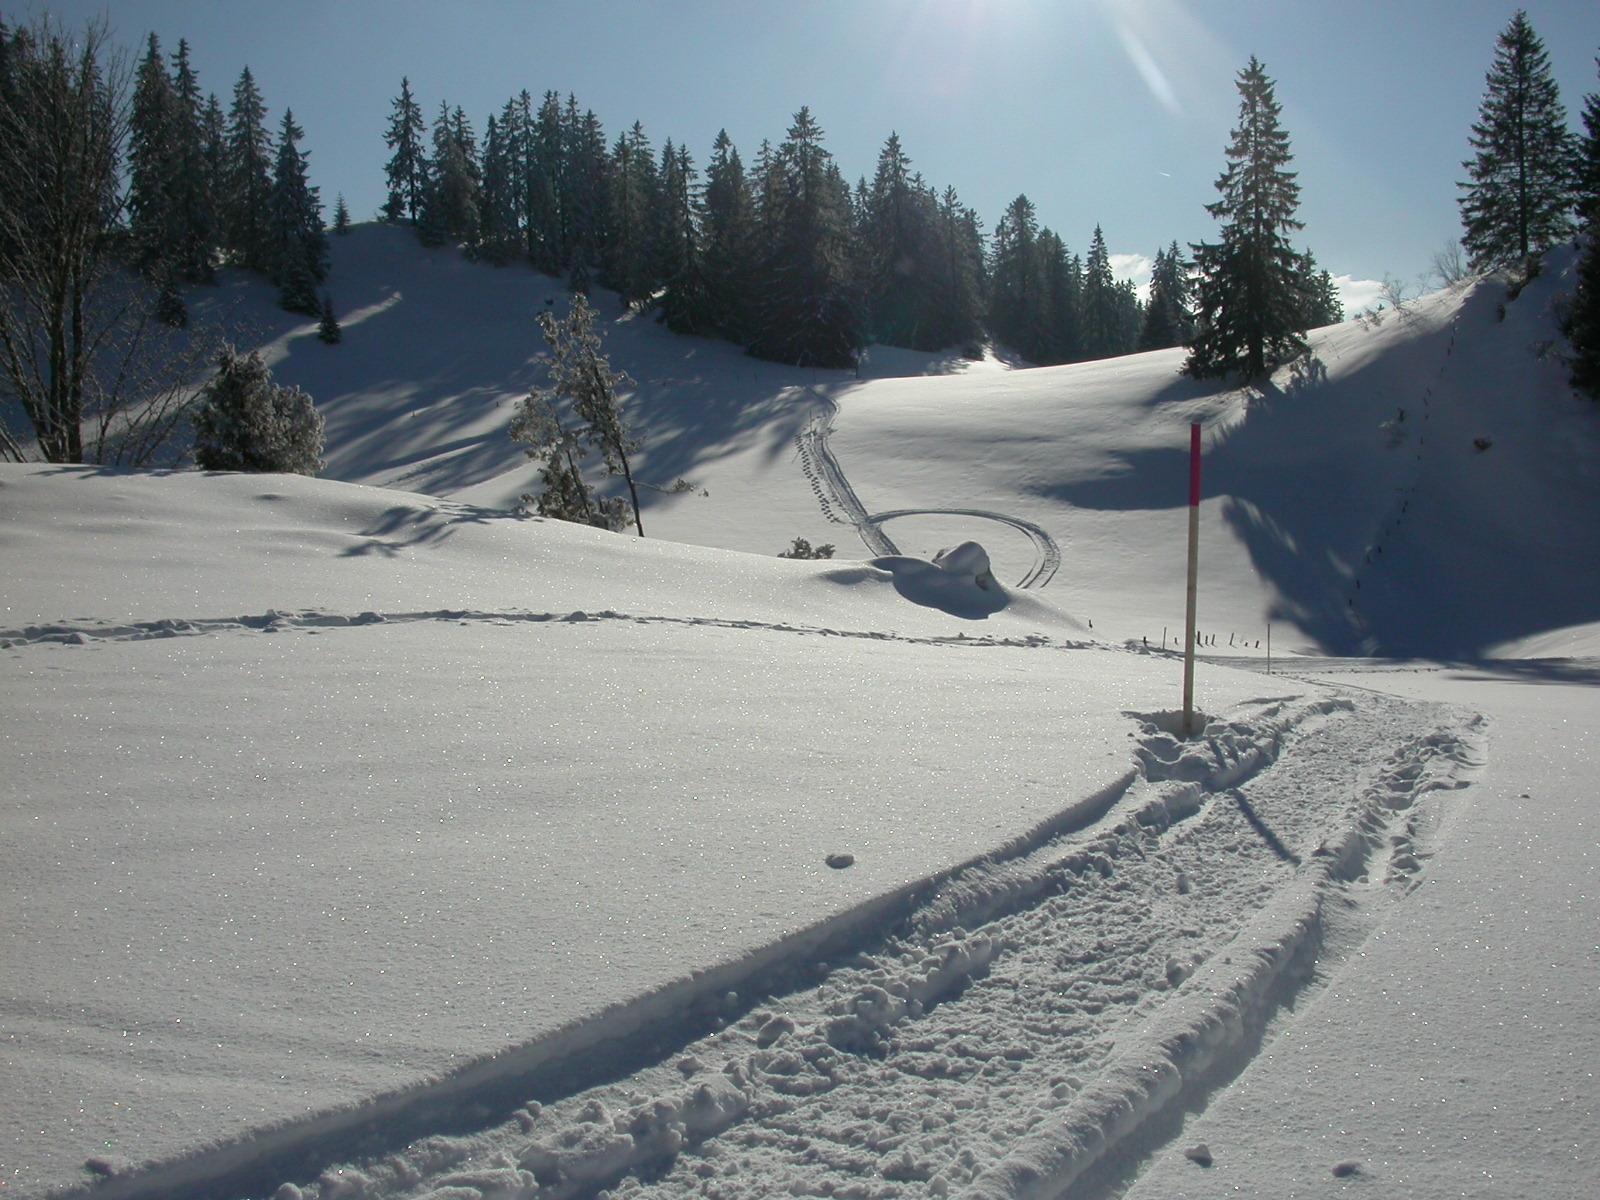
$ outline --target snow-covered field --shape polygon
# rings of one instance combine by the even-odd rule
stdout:
[[[615,362],[635,376],[643,478],[692,490],[648,493],[643,542],[511,513],[532,474],[502,428],[536,371],[533,312],[561,294],[547,279],[412,248],[399,230],[364,228],[334,244],[346,343],[328,348],[237,279],[195,305],[256,334],[281,380],[307,386],[327,414],[325,479],[0,466],[0,912],[0,1195],[97,1197],[971,1196],[1302,1196],[1352,1188],[1403,1196],[1584,1195],[1600,1176],[1593,726],[1600,717],[1600,426],[1545,353],[1564,262],[1509,304],[1493,282],[1315,334],[1313,362],[1246,394],[1182,381],[1175,352],[1041,371],[874,349],[859,376],[781,368],[623,316],[606,331]],[[1200,621],[1219,660],[1198,673],[1204,734],[1175,738],[1182,592],[1186,424],[1207,427]],[[773,559],[796,535],[841,547],[829,563]]]

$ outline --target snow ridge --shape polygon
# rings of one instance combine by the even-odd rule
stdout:
[[[777,622],[723,618],[629,614],[614,610],[551,612],[512,610],[443,609],[407,612],[339,614],[313,610],[283,611],[269,608],[265,613],[216,618],[171,618],[121,623],[85,621],[34,625],[0,632],[0,650],[47,644],[83,645],[99,641],[136,641],[243,631],[270,633],[298,629],[313,631],[326,629],[392,625],[436,621],[464,624],[480,622],[501,625],[611,621],[756,630],[915,644],[972,647],[1049,647],[1059,649],[1104,649],[1091,641],[1065,641],[1038,634],[1015,637],[985,635],[917,636],[874,630],[851,630]]]

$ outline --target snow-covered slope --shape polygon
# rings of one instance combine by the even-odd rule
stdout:
[[[675,336],[600,294],[608,351],[638,382],[629,410],[645,444],[637,469],[657,489],[687,478],[689,492],[646,491],[646,532],[681,542],[774,554],[796,536],[837,544],[846,557],[882,553],[887,544],[923,558],[966,539],[984,544],[1002,581],[1045,588],[1064,607],[1118,638],[1174,638],[1181,622],[1187,422],[1207,427],[1200,627],[1253,652],[1271,622],[1277,646],[1336,652],[1458,656],[1594,652],[1599,646],[1600,533],[1590,514],[1600,499],[1600,428],[1591,405],[1572,395],[1552,349],[1558,300],[1571,286],[1571,256],[1560,251],[1514,302],[1496,280],[1423,298],[1377,323],[1354,321],[1312,333],[1313,358],[1279,371],[1268,386],[1242,390],[1181,378],[1179,350],[1066,367],[1022,370],[874,347],[860,375],[762,364],[723,342]],[[503,432],[513,405],[537,376],[537,310],[565,303],[557,282],[520,268],[494,269],[417,247],[407,230],[367,226],[336,240],[333,284],[347,339],[333,348],[271,306],[261,285],[240,279],[202,301],[258,334],[279,378],[308,388],[329,422],[328,477],[416,491],[490,508],[507,507],[532,484],[532,471]]]
[[[1543,351],[1568,267],[1560,257],[1512,304],[1494,283],[1314,334],[1314,357],[1250,393],[1182,380],[1175,352],[1041,371],[874,349],[860,375],[782,369],[609,309],[608,348],[635,377],[641,468],[650,491],[644,541],[515,515],[508,506],[533,475],[503,428],[536,371],[535,312],[561,293],[540,276],[419,250],[401,230],[364,228],[337,242],[333,286],[347,341],[327,348],[247,278],[195,296],[196,321],[225,318],[324,406],[330,479],[0,466],[0,913],[0,1181],[7,1196],[90,1200],[256,1194],[291,1200],[848,1195],[1101,1196],[1142,1175],[1147,1193],[1289,1195],[1351,1176],[1421,1196],[1458,1194],[1543,1138],[1539,1187],[1555,1195],[1595,1176],[1592,996],[1559,952],[1588,943],[1596,906],[1583,887],[1587,755],[1567,731],[1592,726],[1593,664],[1512,663],[1447,674],[1425,666],[1283,678],[1201,666],[1202,734],[1175,738],[1179,662],[1156,647],[1181,621],[1186,424],[1208,430],[1200,620],[1218,652],[1258,667],[1266,642],[1349,651],[1592,653],[1596,645],[1595,420]],[[1504,1041],[1492,1079],[1428,1056],[1467,1053],[1480,1024]],[[1471,1146],[1418,1120],[1466,1101],[1477,1078]],[[774,559],[794,536],[841,545],[832,563]],[[1368,1028],[1426,1008],[1430,1037]],[[1341,1116],[1337,1131],[1300,1083],[1316,1072]],[[1185,1111],[1202,1109],[1206,1155],[1178,1140]],[[1487,964],[1518,985],[1474,992]],[[1558,1076],[1562,1102],[1541,1107],[1541,1080]],[[1435,1007],[1435,977],[1465,994]]]

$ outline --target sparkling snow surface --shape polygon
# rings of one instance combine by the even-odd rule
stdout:
[[[331,349],[237,278],[195,302],[261,329],[278,378],[308,387],[329,419],[328,479],[0,466],[0,1122],[0,1196],[489,1200],[505,1197],[1042,1196],[1581,1195],[1600,1177],[1594,779],[1600,635],[1600,433],[1542,349],[1571,264],[1558,260],[1513,304],[1493,282],[1314,335],[1315,358],[1257,390],[1217,391],[1178,378],[1175,352],[1041,371],[873,348],[859,376],[778,368],[610,309],[607,345],[635,378],[647,541],[510,514],[532,473],[502,429],[536,371],[532,312],[561,293],[549,280],[414,249],[400,230],[362,228],[333,247],[346,343]],[[1158,648],[1181,624],[1186,424],[1206,425],[1200,624],[1220,662],[1200,669],[1201,732],[1178,738],[1179,658]],[[1478,666],[1290,655],[1285,650],[1499,660]],[[795,536],[840,547],[830,562],[773,559]]]

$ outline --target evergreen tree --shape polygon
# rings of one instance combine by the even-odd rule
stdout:
[[[228,192],[227,159],[227,124],[221,105],[215,93],[209,93],[202,115],[202,156],[205,194],[210,198],[213,250],[220,249],[225,239],[225,212]]]
[[[1165,251],[1158,251],[1152,270],[1151,286],[1137,345],[1140,350],[1162,349],[1186,344],[1192,334],[1192,319],[1188,267],[1175,240]]]
[[[1101,227],[1096,225],[1084,266],[1082,305],[1082,357],[1089,359],[1109,357],[1123,352],[1123,317],[1124,301],[1119,297]]]
[[[559,96],[553,91],[546,91],[536,117],[531,110],[531,98],[525,90],[519,97],[519,107],[527,135],[522,146],[522,196],[524,205],[523,224],[527,254],[536,268],[549,275],[558,275],[567,263],[565,235],[561,202],[564,170],[562,117]]]
[[[452,110],[447,102],[442,101],[432,129],[433,154],[423,195],[418,225],[419,236],[424,244],[434,246],[450,243],[473,245],[478,241],[481,218],[481,186],[476,139],[460,106]]]
[[[270,199],[272,192],[273,147],[265,124],[266,108],[247,66],[235,86],[227,128],[224,173],[225,194],[221,207],[226,247],[240,264],[258,270],[271,270],[272,261]]]
[[[1328,272],[1318,267],[1312,253],[1308,251],[1303,254],[1301,261],[1301,279],[1304,296],[1305,313],[1303,317],[1307,330],[1341,322],[1344,318],[1343,304],[1339,297],[1337,286]]]
[[[705,274],[695,193],[697,173],[686,146],[673,147],[669,141],[663,152],[658,191],[658,217],[655,235],[655,271],[665,290],[662,306],[665,322],[675,333],[714,333],[710,310],[710,296]]]
[[[393,102],[391,117],[385,136],[385,144],[393,153],[385,167],[388,190],[388,197],[383,209],[385,221],[409,220],[415,223],[420,215],[427,178],[427,164],[423,141],[425,126],[422,112],[411,92],[408,78],[403,77],[401,93]]]
[[[342,341],[342,331],[334,311],[330,294],[324,290],[321,301],[318,334],[319,339],[326,344],[336,344]]]
[[[490,116],[487,123],[483,151],[479,234],[476,254],[496,266],[512,262],[523,250],[523,239],[519,224],[521,205],[517,189],[520,178],[517,137],[514,126]],[[507,106],[514,120],[515,102]]]
[[[984,269],[982,236],[976,213],[962,205],[954,187],[946,187],[938,205],[936,258],[929,298],[928,338],[938,346],[964,345],[976,342],[981,334],[981,315],[983,310]]]
[[[257,351],[241,358],[230,346],[220,355],[217,374],[205,388],[195,419],[195,451],[197,464],[204,470],[317,474],[323,466],[324,421],[309,395],[299,388],[274,384],[269,370]]]
[[[315,286],[326,276],[328,249],[322,219],[318,189],[309,183],[306,167],[307,156],[297,148],[303,132],[294,121],[290,110],[286,109],[281,123],[276,164],[269,205],[270,275],[280,288],[280,304],[289,311],[317,315],[320,309]]]
[[[610,203],[608,232],[603,240],[605,252],[603,282],[618,292],[624,306],[647,300],[656,284],[652,260],[652,233],[656,211],[656,165],[654,153],[641,123],[636,121],[630,130],[619,135],[612,150],[608,175]]]
[[[177,103],[157,36],[153,32],[148,37],[147,52],[137,68],[129,120],[128,166],[129,170],[128,212],[130,238],[135,266],[153,278],[161,274],[171,255],[175,219],[172,192],[178,169],[177,133]]]
[[[1590,228],[1578,266],[1578,281],[1565,324],[1565,331],[1571,347],[1570,377],[1574,386],[1600,402],[1600,231]]]
[[[897,134],[891,133],[881,150],[871,189],[863,189],[859,227],[865,278],[863,282],[869,340],[899,346],[937,350],[938,346],[924,346],[919,334],[928,304],[923,268],[929,264],[925,212],[911,183],[910,165]]]
[[[1478,120],[1472,127],[1473,160],[1463,163],[1470,180],[1457,185],[1464,191],[1459,203],[1464,230],[1463,242],[1477,271],[1520,263],[1528,265],[1537,254],[1570,234],[1574,158],[1572,141],[1546,51],[1521,9],[1499,37]]]
[[[343,194],[337,194],[333,225],[334,233],[342,236],[349,233],[351,226],[351,218]]]
[[[570,288],[583,293],[606,259],[609,238],[614,225],[610,205],[609,159],[602,124],[592,110],[578,111],[575,97],[570,93],[562,114],[563,171],[560,206],[563,226],[564,267],[568,272]]]
[[[701,226],[703,242],[703,269],[706,293],[706,318],[710,328],[721,336],[745,343],[752,332],[749,317],[753,300],[752,265],[756,259],[754,211],[749,185],[738,151],[724,129],[716,137],[701,199]]]
[[[216,216],[218,195],[214,187],[213,161],[208,144],[210,137],[208,107],[202,100],[197,77],[190,63],[188,43],[181,38],[173,62],[172,175],[167,189],[171,206],[170,256],[180,278],[195,282],[214,281],[214,254],[219,238]]]
[[[849,188],[822,142],[825,134],[804,106],[796,114],[774,166],[778,211],[774,213],[776,241],[763,264],[763,288],[758,306],[758,325],[751,351],[760,357],[801,365],[843,367],[851,364],[860,341],[858,305],[852,291],[849,255],[851,232]]]
[[[1260,378],[1277,362],[1304,351],[1304,302],[1297,275],[1300,259],[1284,234],[1302,226],[1296,218],[1299,190],[1294,173],[1286,169],[1292,158],[1287,135],[1279,123],[1280,109],[1263,66],[1253,57],[1236,82],[1241,95],[1240,121],[1227,150],[1228,165],[1216,185],[1222,198],[1206,207],[1211,216],[1224,222],[1220,242],[1196,244],[1198,326],[1184,370],[1195,377],[1219,376],[1237,370],[1247,379]]]
[[[1035,206],[1025,195],[1019,195],[1007,207],[995,229],[990,271],[990,296],[989,323],[995,337],[1033,360],[1048,341],[1044,327],[1044,307],[1040,273],[1041,257],[1036,243],[1039,236]],[[1064,246],[1060,256],[1065,262]]]
[[[1584,131],[1578,146],[1578,164],[1575,188],[1575,209],[1581,223],[1593,231],[1600,222],[1600,91],[1586,96],[1582,119]],[[1596,66],[1600,69],[1600,58],[1596,58]]]
[[[1085,357],[1082,328],[1084,303],[1085,273],[1083,262],[1069,253],[1065,242],[1049,228],[1039,230],[1035,245],[1038,280],[1038,295],[1031,320],[1033,341],[1022,351],[1030,360],[1043,365],[1071,362]]]
[[[529,444],[529,456],[546,460],[544,479],[552,500],[541,499],[540,512],[616,529],[615,507],[593,500],[581,477],[581,458],[586,451],[598,453],[608,474],[622,474],[629,490],[637,533],[643,537],[637,490],[632,477],[629,455],[636,448],[621,411],[617,390],[633,382],[623,373],[612,370],[594,326],[595,314],[583,295],[574,295],[567,319],[559,321],[549,312],[539,313],[539,323],[550,348],[547,386],[533,388],[515,412],[509,429],[512,438]],[[571,413],[570,423],[559,416],[563,408]]]

